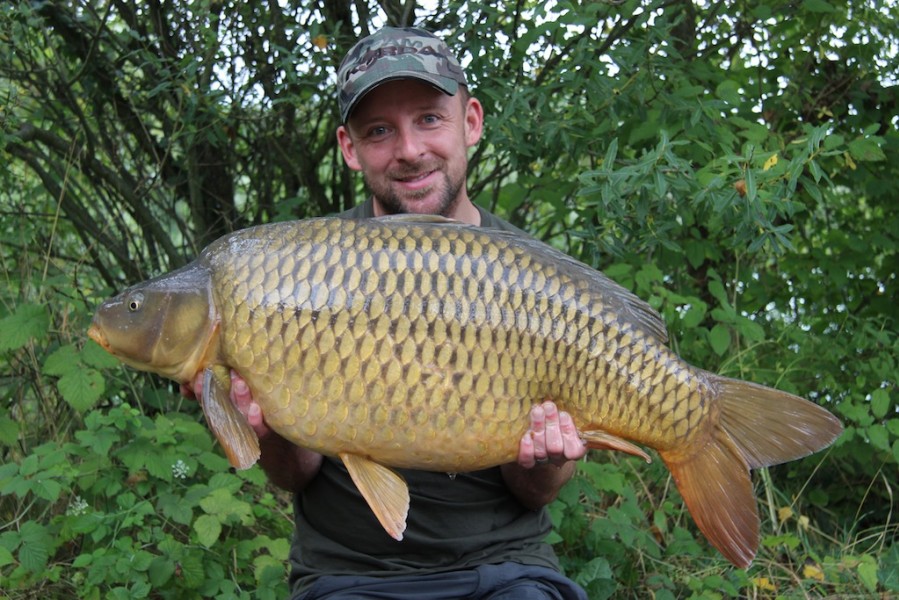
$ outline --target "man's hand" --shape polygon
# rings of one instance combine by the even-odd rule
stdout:
[[[231,383],[230,398],[235,406],[244,416],[257,435],[261,439],[272,432],[265,422],[260,406],[254,401],[248,386],[243,378],[232,369],[230,373]],[[191,385],[181,384],[181,393],[186,397],[195,397],[202,394],[203,386],[203,373],[199,372]]]
[[[547,401],[532,408],[530,413],[531,427],[520,440],[518,460],[501,466],[504,481],[514,496],[525,506],[535,510],[553,501],[562,487],[572,476],[575,470],[575,461],[586,455],[587,447],[581,439],[570,415],[559,411],[554,402]]]
[[[519,447],[518,464],[527,469],[550,463],[556,466],[560,466],[567,462],[581,459],[586,455],[587,447],[580,437],[571,417],[567,412],[559,412],[554,402],[547,401],[533,407],[530,412],[531,426],[520,441]]]

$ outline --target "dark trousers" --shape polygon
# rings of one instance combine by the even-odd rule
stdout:
[[[471,569],[441,573],[384,577],[338,576],[324,576],[317,579],[309,589],[293,597],[292,600],[588,600],[584,590],[554,570],[544,567],[523,565],[515,563],[504,563],[497,565],[484,565]]]

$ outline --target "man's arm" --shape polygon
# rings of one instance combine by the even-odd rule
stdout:
[[[246,383],[239,375],[231,371],[231,400],[245,417],[259,438],[261,453],[259,464],[271,482],[284,489],[293,492],[300,492],[318,472],[322,463],[322,455],[295,445],[272,430],[266,425],[259,405],[252,400],[252,396]],[[198,395],[202,393],[202,372],[194,382],[192,390],[182,389],[182,393],[189,395],[189,390]]]
[[[535,510],[554,501],[562,487],[574,474],[576,461],[585,456],[587,449],[568,413],[559,412],[555,404],[548,401],[531,408],[531,428],[520,440],[518,462],[502,465],[501,470],[505,481],[514,496],[525,506]]]

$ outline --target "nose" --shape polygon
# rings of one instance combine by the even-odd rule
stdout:
[[[394,153],[397,160],[408,162],[414,162],[420,159],[425,153],[425,146],[421,131],[416,131],[414,127],[402,127],[397,132],[395,149]]]

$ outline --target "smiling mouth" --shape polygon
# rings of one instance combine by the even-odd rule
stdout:
[[[429,171],[421,173],[405,176],[395,177],[396,180],[403,183],[414,183],[425,179],[431,175],[435,171]]]

